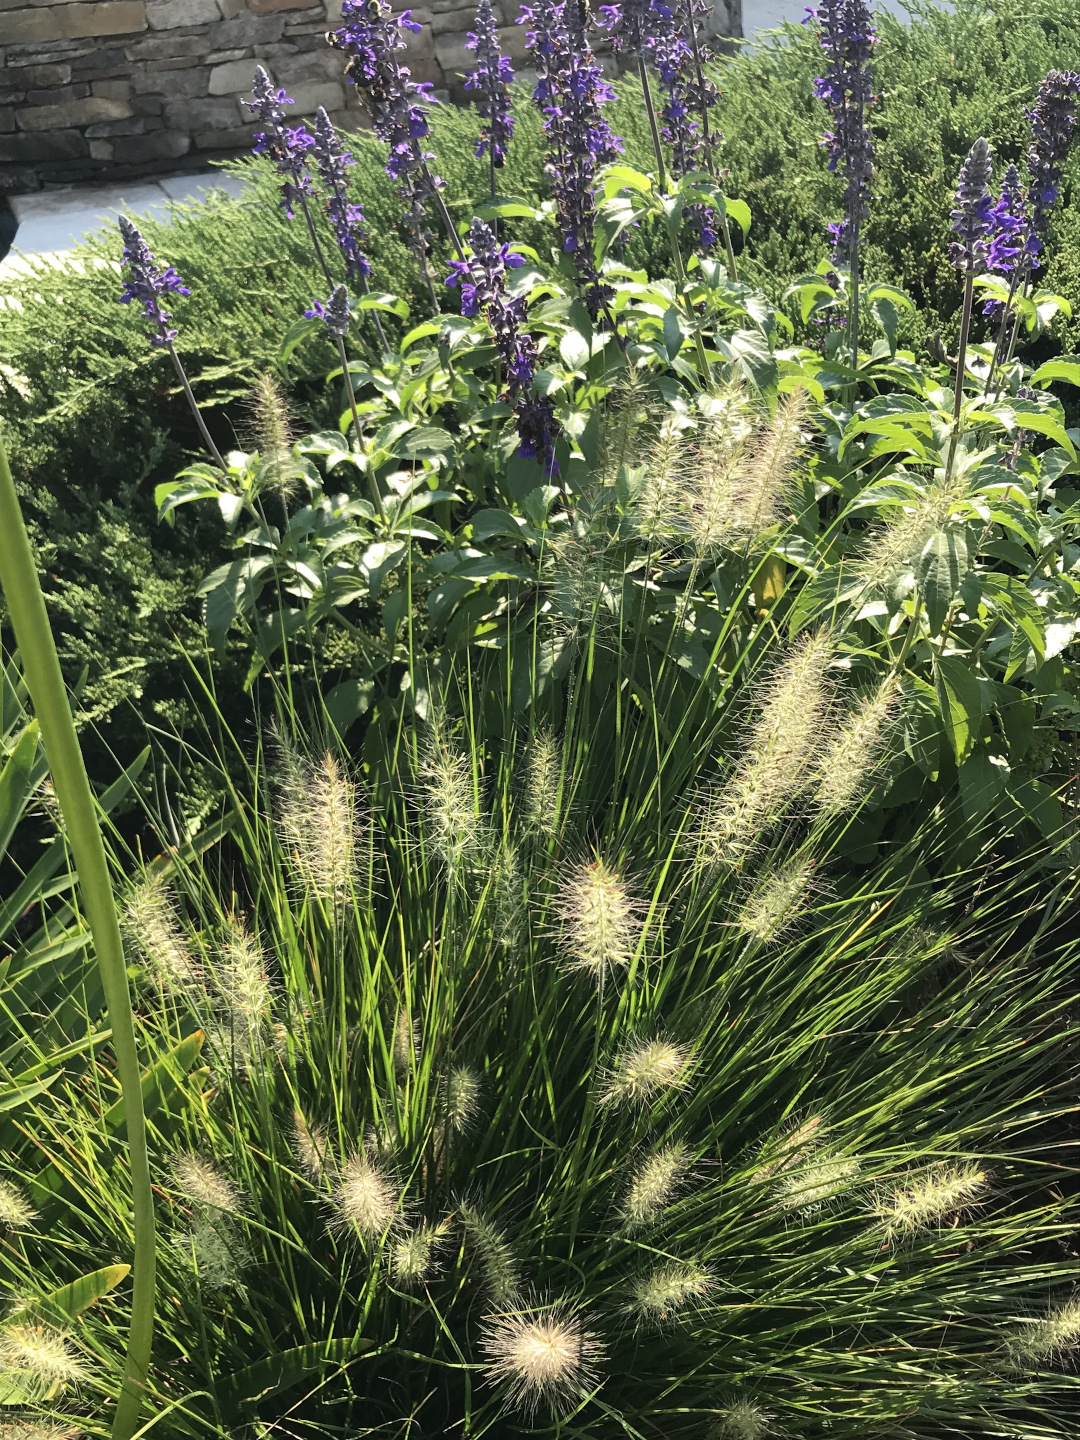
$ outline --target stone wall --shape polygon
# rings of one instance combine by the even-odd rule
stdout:
[[[250,94],[254,64],[260,61],[297,102],[291,114],[308,116],[321,104],[339,124],[355,126],[364,122],[354,96],[342,80],[344,57],[326,46],[324,33],[340,15],[340,0],[0,0],[0,192],[21,193],[52,185],[201,168],[208,159],[248,148],[253,127],[240,99]],[[461,76],[473,60],[463,43],[473,21],[474,5],[465,0],[421,0],[411,7],[421,33],[408,35],[407,61],[416,80],[432,82],[440,99],[461,99]],[[514,23],[519,0],[496,0],[505,52],[521,64],[524,29]],[[716,0],[711,29],[721,35],[741,34],[741,0]]]

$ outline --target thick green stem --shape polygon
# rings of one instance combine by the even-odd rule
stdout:
[[[658,171],[658,183],[661,194],[666,192],[666,172],[661,140],[645,58],[641,56],[639,60],[639,74],[644,96],[644,100]]]
[[[713,377],[700,331],[697,327],[697,319],[689,295],[685,293],[686,281],[686,273],[676,232],[669,220],[668,227],[670,247],[674,266],[687,317],[694,329],[695,340],[699,363],[706,388],[711,391]]]
[[[966,355],[973,301],[973,274],[970,270],[966,276],[957,361],[957,371],[954,395],[953,420],[944,480],[945,488],[950,485],[958,441],[961,411],[963,400],[963,388],[966,369]]]
[[[43,740],[77,873],[83,907],[88,920],[105,995],[124,1109],[131,1176],[134,1229],[133,1298],[123,1383],[112,1425],[112,1440],[128,1440],[135,1430],[144,1398],[153,1336],[155,1296],[155,1224],[138,1056],[124,953],[104,845],[39,580],[2,440],[0,440],[0,579]]]
[[[362,452],[363,440],[361,424],[344,341],[339,335],[337,341],[342,368],[343,378],[351,410],[357,438],[357,449]],[[382,520],[386,519],[385,509],[373,469],[369,474],[370,486],[377,510]]]

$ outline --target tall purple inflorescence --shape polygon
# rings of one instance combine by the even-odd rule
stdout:
[[[866,0],[823,0],[807,13],[819,21],[821,46],[828,63],[825,75],[813,81],[816,94],[830,110],[834,129],[824,135],[829,153],[828,169],[842,172],[846,181],[843,220],[829,226],[836,263],[856,263],[859,228],[868,217],[874,171],[874,141],[865,117],[875,100],[872,88],[871,57],[877,37]]]
[[[957,238],[951,244],[951,258],[954,265],[969,276],[985,266],[988,258],[992,221],[993,199],[989,189],[992,171],[990,147],[986,139],[980,137],[973,144],[964,162],[958,179],[953,208],[950,213],[950,229]]]
[[[623,0],[620,4],[603,5],[599,7],[599,25],[608,31],[614,50],[632,60],[646,59],[655,34],[656,25],[663,8],[652,0]]]
[[[1016,166],[1011,164],[1005,173],[999,198],[990,211],[991,230],[987,264],[990,271],[1000,274],[1009,274],[1015,269],[1026,247],[1031,226],[1026,212],[1019,173]]]
[[[500,245],[491,227],[478,218],[473,220],[468,237],[472,257],[450,262],[451,272],[446,282],[450,287],[460,287],[463,315],[470,317],[484,313],[491,327],[496,347],[508,378],[507,396],[515,400],[521,457],[539,459],[550,476],[557,469],[552,448],[558,430],[551,399],[530,394],[538,358],[537,347],[525,327],[527,304],[525,296],[510,297],[507,290],[506,271],[520,267],[525,261],[505,243]]]
[[[123,263],[128,267],[120,300],[124,305],[136,300],[142,307],[142,312],[150,327],[148,332],[151,344],[157,348],[168,348],[179,332],[168,325],[172,314],[163,308],[162,297],[171,293],[187,297],[191,293],[173,267],[161,269],[135,224],[121,214],[118,223],[124,242]]]
[[[401,195],[406,205],[405,222],[410,234],[410,245],[425,271],[431,235],[427,227],[426,202],[443,183],[428,169],[434,154],[422,148],[430,130],[427,107],[434,102],[430,84],[412,82],[410,68],[399,63],[398,56],[406,47],[402,29],[418,33],[422,27],[412,20],[409,9],[395,15],[388,0],[342,0],[342,25],[332,33],[332,43],[350,56],[345,77],[355,85],[369,112],[375,135],[389,147],[387,174],[401,182]]]
[[[501,53],[497,26],[491,0],[479,0],[476,13],[476,30],[467,35],[465,47],[476,55],[477,69],[465,78],[465,89],[478,93],[478,114],[487,122],[477,143],[475,153],[478,159],[489,153],[494,168],[502,167],[513,132],[514,120],[510,107],[509,86],[514,79],[511,61]]]
[[[594,319],[612,298],[612,290],[600,281],[593,254],[596,170],[615,159],[624,147],[602,116],[601,105],[615,96],[592,52],[578,0],[537,0],[533,5],[523,5],[518,23],[530,25],[525,42],[539,77],[533,98],[543,114],[549,153],[548,165],[565,251],[571,254],[583,291],[583,300]]]
[[[254,153],[267,155],[273,160],[282,180],[282,205],[288,218],[293,218],[296,201],[313,194],[311,181],[305,170],[305,154],[313,143],[312,137],[304,126],[288,128],[283,107],[294,103],[282,88],[275,88],[266,70],[260,65],[255,68],[253,99],[241,102],[253,111],[266,128],[255,136]]]
[[[350,152],[343,149],[337,133],[324,108],[319,106],[316,116],[315,134],[310,152],[327,192],[327,208],[338,244],[346,263],[346,272],[348,280],[362,280],[371,274],[371,267],[362,247],[366,239],[364,214],[360,206],[349,201],[345,179],[345,171],[355,163]]]
[[[1050,212],[1059,197],[1062,171],[1073,137],[1077,121],[1077,98],[1080,93],[1080,76],[1074,72],[1050,71],[1040,85],[1035,106],[1026,113],[1032,127],[1032,140],[1028,153],[1030,221],[1031,225],[1027,248],[1031,270],[1038,268]]]
[[[350,310],[347,290],[344,285],[337,285],[333,289],[325,305],[318,301],[313,301],[311,307],[305,311],[305,317],[321,319],[324,323],[330,337],[335,340],[344,339],[348,333],[350,321]]]

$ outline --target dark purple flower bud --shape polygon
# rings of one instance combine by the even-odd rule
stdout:
[[[339,285],[334,287],[325,305],[318,301],[314,301],[311,307],[305,311],[305,317],[323,320],[328,333],[332,339],[344,338],[348,333],[350,321],[350,311],[348,294],[344,285]]]
[[[120,215],[117,220],[124,241],[123,262],[128,268],[120,300],[124,305],[136,300],[142,307],[142,314],[151,326],[148,333],[152,346],[166,349],[179,332],[169,327],[171,313],[165,310],[161,302],[163,296],[170,293],[187,296],[191,293],[173,267],[161,269],[138,229],[126,216]]]
[[[1028,169],[1031,183],[1028,194],[1031,222],[1027,248],[1032,269],[1038,268],[1051,210],[1059,197],[1062,171],[1077,123],[1077,97],[1080,93],[1080,76],[1073,72],[1050,71],[1040,86],[1035,106],[1026,113],[1032,127],[1032,140],[1028,153]]]
[[[845,176],[844,221],[840,228],[829,227],[836,263],[848,262],[862,222],[868,218],[874,167],[874,141],[865,117],[873,104],[871,57],[877,37],[868,5],[862,0],[824,0],[807,14],[819,22],[821,47],[827,60],[826,74],[814,81],[815,93],[829,108],[834,128],[824,135],[829,154],[828,168]]]
[[[349,201],[345,177],[346,169],[355,164],[350,152],[343,149],[338,135],[324,108],[320,106],[317,110],[315,132],[311,153],[327,192],[327,208],[339,247],[345,259],[347,277],[351,280],[363,279],[372,272],[362,247],[366,239],[365,218],[361,207]]]
[[[595,178],[598,168],[613,161],[624,147],[602,116],[601,106],[615,96],[593,55],[577,0],[536,0],[533,5],[522,5],[518,23],[532,25],[526,34],[526,46],[539,76],[533,99],[543,114],[549,154],[547,170],[551,180],[565,251],[572,254],[586,306],[595,317],[612,296],[611,288],[602,284],[596,268],[593,247],[595,219]]]
[[[507,376],[507,395],[518,400],[516,409],[521,447],[518,453],[526,458],[540,458],[549,474],[556,468],[552,448],[557,429],[552,403],[530,395],[538,357],[537,346],[525,328],[527,303],[524,296],[511,297],[507,292],[506,271],[520,267],[525,260],[505,243],[500,245],[492,228],[480,219],[474,219],[467,238],[472,254],[466,260],[451,260],[447,286],[460,287],[463,316],[472,317],[483,312],[491,327],[495,344]],[[536,417],[543,411],[547,417],[542,427]]]
[[[985,266],[988,255],[993,203],[989,187],[992,171],[990,146],[981,136],[973,145],[960,171],[953,207],[950,213],[950,230],[959,238],[951,243],[951,257],[954,265],[969,275]]]
[[[332,43],[351,56],[345,73],[369,111],[374,132],[389,148],[387,174],[402,182],[401,195],[406,204],[406,222],[411,244],[422,267],[426,267],[428,232],[419,216],[425,201],[442,182],[432,174],[427,163],[435,157],[420,144],[429,134],[428,107],[434,103],[430,84],[412,82],[410,68],[399,63],[397,56],[407,47],[400,31],[419,33],[422,27],[412,20],[408,9],[395,16],[388,0],[342,0],[342,26],[332,33]]]
[[[497,26],[491,0],[479,0],[476,15],[476,31],[466,35],[465,48],[474,52],[477,60],[477,69],[465,78],[465,88],[479,94],[478,113],[487,123],[476,146],[475,155],[482,158],[489,145],[493,163],[497,168],[503,165],[514,127],[514,119],[510,109],[509,86],[514,79],[511,61],[501,53]]]
[[[275,89],[266,70],[261,66],[256,66],[253,88],[253,100],[241,102],[253,111],[267,129],[255,135],[254,153],[268,155],[274,162],[278,172],[283,178],[281,202],[288,218],[293,218],[296,200],[313,194],[311,181],[305,170],[305,154],[314,141],[304,126],[288,128],[283,106],[294,104],[283,89]]]

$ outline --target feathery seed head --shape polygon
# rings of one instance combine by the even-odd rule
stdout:
[[[460,1134],[467,1130],[478,1111],[481,1092],[481,1082],[477,1072],[465,1064],[453,1068],[447,1078],[445,1088],[445,1111],[450,1130]]]
[[[742,1397],[737,1397],[720,1412],[718,1425],[715,1430],[717,1440],[762,1440],[771,1433],[771,1415],[754,1402]]]
[[[514,1304],[519,1290],[519,1271],[509,1244],[504,1235],[478,1207],[467,1201],[459,1201],[456,1207],[467,1241],[477,1253],[490,1298],[494,1305],[508,1308]]]
[[[251,436],[259,456],[262,480],[276,490],[282,503],[287,502],[303,472],[294,450],[295,427],[282,387],[273,375],[268,372],[259,377],[250,398]]]
[[[206,979],[203,966],[196,958],[182,928],[168,887],[160,877],[149,873],[130,896],[124,915],[124,928],[168,988],[200,998],[206,995]]]
[[[460,882],[478,866],[484,851],[488,828],[483,817],[479,812],[470,762],[459,746],[446,736],[444,722],[439,718],[433,727],[421,757],[419,773],[422,787],[422,808],[426,838],[451,882]]]
[[[222,949],[222,958],[216,973],[217,989],[227,1009],[234,1037],[240,1039],[246,1051],[256,1051],[272,1017],[273,1003],[273,989],[262,948],[240,919],[233,918],[228,937]]]
[[[763,1182],[799,1163],[801,1157],[812,1143],[820,1143],[826,1128],[825,1118],[820,1115],[812,1115],[781,1135],[776,1142],[767,1146],[770,1158],[753,1173],[752,1180],[756,1183]]]
[[[1009,1360],[1017,1368],[1035,1367],[1065,1360],[1080,1348],[1080,1292],[1067,1301],[1051,1309],[1046,1317],[1029,1323],[1016,1331],[1006,1342],[1006,1349]]]
[[[516,846],[505,842],[492,860],[493,903],[493,936],[502,947],[511,948],[520,943],[526,917],[526,902],[522,867]]]
[[[242,1287],[241,1275],[243,1266],[250,1259],[227,1217],[218,1213],[201,1213],[195,1217],[194,1222],[186,1232],[174,1237],[174,1245],[194,1266],[202,1291],[214,1295]]]
[[[959,1166],[934,1166],[888,1195],[879,1197],[874,1205],[873,1214],[883,1222],[887,1239],[914,1234],[944,1221],[977,1204],[988,1188],[991,1176],[982,1166],[970,1162]]]
[[[354,880],[363,828],[363,818],[356,787],[333,752],[328,749],[317,762],[299,752],[285,737],[278,735],[279,769],[277,816],[282,845],[288,853],[296,875],[306,890],[327,904],[340,904],[348,897]]]
[[[845,1155],[824,1145],[816,1146],[811,1145],[804,1150],[804,1158],[781,1171],[777,1183],[778,1200],[782,1207],[806,1216],[813,1214],[835,1199],[853,1183],[859,1174],[861,1167],[857,1158]]]
[[[419,1025],[411,1020],[407,1010],[402,1006],[398,1011],[395,1022],[392,1053],[394,1068],[397,1075],[402,1078],[409,1074],[416,1062],[419,1049]]]
[[[0,1425],[0,1440],[76,1440],[83,1433],[72,1426],[43,1420],[25,1418]]]
[[[688,489],[683,472],[688,446],[687,431],[693,428],[693,422],[684,415],[669,413],[660,422],[655,437],[644,458],[646,474],[635,508],[635,520],[639,533],[650,542],[671,539],[685,540],[687,532],[686,510]]]
[[[37,1218],[37,1214],[16,1185],[7,1179],[0,1179],[0,1226],[13,1230],[29,1229]]]
[[[602,1104],[645,1103],[672,1090],[681,1090],[687,1088],[694,1055],[690,1048],[662,1038],[634,1041],[619,1054],[612,1069],[605,1075],[599,1097]]]
[[[578,864],[564,876],[560,892],[554,897],[553,907],[560,922],[558,943],[570,968],[583,971],[601,983],[607,972],[627,967],[632,961],[643,927],[643,906],[619,873],[602,858],[597,858]]]
[[[841,814],[852,808],[879,764],[895,721],[900,699],[899,685],[895,676],[890,675],[872,692],[862,698],[829,735],[815,766],[816,791],[815,802],[821,812],[827,815]]]
[[[834,650],[830,633],[823,629],[800,640],[783,658],[768,681],[743,754],[731,778],[705,799],[696,829],[698,863],[708,868],[739,865],[776,818],[813,783],[813,761],[818,751],[832,695],[825,676]]]
[[[705,557],[736,540],[735,518],[740,508],[738,503],[747,456],[756,428],[756,417],[742,386],[733,386],[710,405],[710,414],[679,474],[677,484],[668,490],[673,511],[670,515],[671,528],[684,535],[696,556]]]
[[[754,885],[738,913],[737,924],[748,935],[763,945],[774,943],[794,924],[809,904],[816,861],[811,857],[798,857],[765,873]]]
[[[554,735],[547,731],[540,731],[527,747],[524,781],[521,794],[523,819],[526,830],[545,839],[556,838],[560,828],[560,799],[561,749]]]
[[[0,1329],[0,1373],[14,1380],[33,1397],[42,1400],[56,1393],[77,1386],[89,1377],[88,1371],[76,1355],[63,1332],[45,1326],[16,1324]]]
[[[708,1292],[713,1282],[707,1271],[694,1263],[680,1262],[665,1262],[638,1278],[632,1283],[631,1298],[626,1308],[640,1322],[662,1322]]]
[[[955,503],[967,487],[967,480],[961,466],[957,466],[948,486],[941,482],[935,482],[916,498],[907,503],[899,516],[873,533],[863,553],[854,566],[855,573],[869,586],[888,587],[910,570],[932,536],[948,527]]]
[[[486,1371],[491,1383],[505,1385],[509,1402],[530,1416],[541,1402],[557,1414],[570,1409],[596,1385],[596,1365],[603,1357],[603,1350],[595,1333],[587,1329],[581,1312],[566,1303],[547,1308],[493,1315],[486,1320],[480,1344],[488,1360]]]
[[[355,1233],[367,1241],[379,1241],[394,1225],[398,1218],[401,1194],[388,1175],[363,1152],[350,1157],[343,1167],[333,1200],[337,1228]]]
[[[391,1254],[391,1273],[397,1283],[404,1286],[420,1285],[432,1278],[439,1271],[438,1252],[449,1228],[450,1220],[444,1220],[435,1226],[425,1226],[409,1232],[394,1242]]]
[[[638,1230],[656,1222],[662,1215],[674,1196],[689,1167],[690,1157],[686,1146],[679,1142],[662,1148],[645,1158],[636,1169],[620,1212],[625,1227],[629,1230]]]
[[[760,432],[753,452],[740,468],[733,488],[731,517],[729,523],[734,538],[744,541],[752,540],[781,520],[790,506],[795,461],[803,444],[810,398],[805,390],[799,388],[780,399],[775,416]]]
[[[191,1152],[180,1152],[173,1157],[171,1165],[173,1182],[177,1190],[194,1206],[229,1213],[238,1213],[241,1207],[240,1192],[233,1182],[202,1157]]]
[[[327,1137],[324,1129],[310,1127],[298,1107],[294,1112],[293,1123],[293,1149],[302,1170],[312,1183],[318,1183],[322,1178],[327,1156]]]

